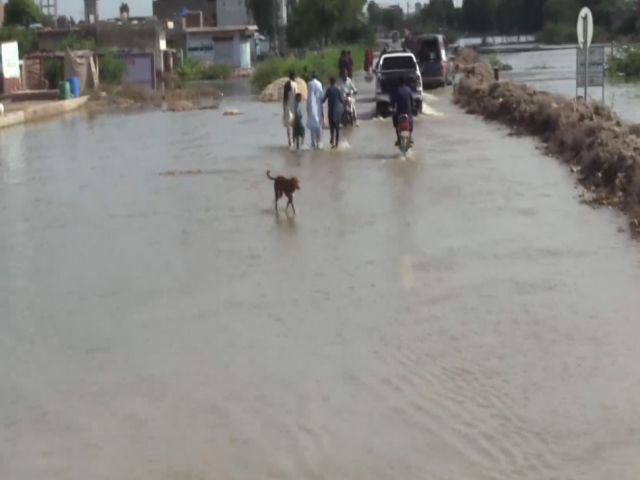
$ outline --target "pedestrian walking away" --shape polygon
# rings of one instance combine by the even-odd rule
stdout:
[[[324,95],[323,102],[328,102],[328,115],[331,137],[331,147],[336,149],[339,144],[340,125],[343,109],[343,102],[342,95],[339,89],[336,85],[336,81],[334,77],[331,77],[330,81],[330,85]]]
[[[373,66],[373,51],[371,47],[367,47],[365,51],[364,60],[364,71],[369,74],[370,73]]]
[[[338,76],[342,76],[348,73],[349,64],[347,56],[347,51],[343,50],[338,61]]]
[[[312,72],[312,78],[308,85],[307,110],[307,126],[310,132],[311,142],[311,148],[316,149],[320,148],[321,135],[323,124],[323,95],[324,95],[322,83],[318,79],[316,74]]]
[[[295,79],[295,72],[289,72],[289,80],[284,84],[283,103],[283,124],[286,129],[287,133],[288,146],[291,147],[293,139],[292,136],[293,131],[294,109],[295,96],[297,92],[297,85]]]
[[[293,135],[295,144],[295,148],[299,150],[304,143],[305,133],[305,129],[303,121],[302,93],[296,93],[295,97],[294,106],[294,114]]]

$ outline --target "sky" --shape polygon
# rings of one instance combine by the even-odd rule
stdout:
[[[72,16],[77,20],[84,18],[84,4],[83,0],[58,0],[58,10],[60,15]],[[122,0],[98,0],[98,10],[100,18],[112,18],[119,16],[119,6]],[[124,0],[129,4],[131,16],[144,16],[151,15],[152,11],[152,0]],[[404,10],[407,4],[406,0],[376,0],[380,5],[401,5]],[[416,0],[410,0],[410,8],[413,11]],[[454,0],[454,4],[460,6],[463,0]],[[426,0],[421,0],[422,3],[426,3]],[[37,4],[40,0],[35,0]]]

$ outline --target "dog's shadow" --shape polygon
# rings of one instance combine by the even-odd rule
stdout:
[[[296,215],[289,210],[285,211],[276,211],[272,208],[265,208],[260,211],[265,215],[269,215],[273,216],[276,225],[280,227],[286,227],[290,229],[294,229],[297,227],[296,222]]]
[[[289,213],[288,211],[284,213],[274,211],[274,217],[276,225],[283,227],[287,227],[289,229],[294,230],[296,227],[296,218],[295,214]]]

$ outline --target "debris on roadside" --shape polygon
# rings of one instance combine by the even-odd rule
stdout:
[[[617,115],[607,107],[600,104],[590,104],[580,100],[572,100],[510,81],[495,82],[487,64],[477,63],[477,58],[464,49],[457,60],[456,69],[464,75],[454,94],[454,101],[469,113],[478,114],[490,120],[501,122],[516,132],[535,136],[541,140],[547,153],[566,162],[587,191],[583,197],[583,202],[593,206],[602,206],[620,209],[635,221],[640,217],[640,127],[624,125]],[[640,227],[632,226],[632,231],[640,235]]]
[[[167,110],[171,112],[180,112],[191,111],[195,109],[194,103],[186,100],[176,100],[167,102]]]
[[[214,87],[200,88],[168,89],[163,93],[159,90],[152,90],[147,88],[128,85],[118,86],[102,85],[100,90],[94,92],[88,105],[89,112],[95,113],[110,111],[131,112],[145,110],[160,110],[172,112],[182,112],[194,110],[217,108],[223,93]]]
[[[160,176],[190,176],[203,175],[208,173],[210,173],[203,170],[199,169],[195,170],[191,170],[173,171],[168,171],[159,173]]]

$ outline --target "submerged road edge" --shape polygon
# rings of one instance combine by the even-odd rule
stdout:
[[[89,99],[89,96],[83,96],[81,97],[65,100],[54,101],[25,108],[26,109],[8,113],[0,117],[0,128],[4,128],[40,120],[44,120],[71,112],[85,105]]]

